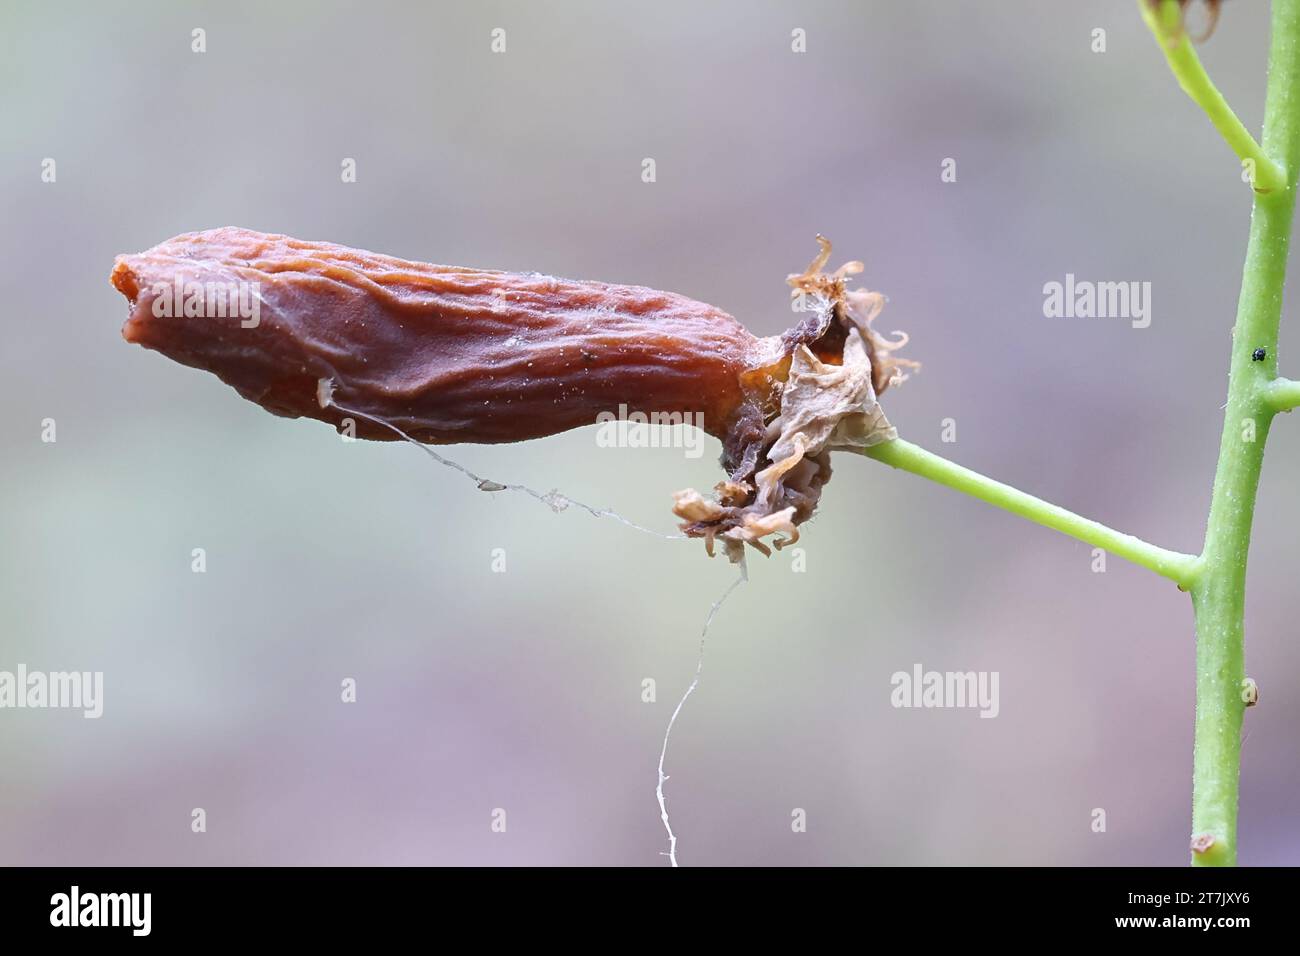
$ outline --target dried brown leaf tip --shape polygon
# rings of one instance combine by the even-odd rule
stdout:
[[[808,269],[788,280],[803,309],[801,322],[781,336],[757,339],[730,315],[703,302],[641,287],[420,263],[322,242],[309,242],[237,228],[182,234],[138,255],[118,256],[110,279],[132,304],[122,335],[181,363],[211,372],[248,399],[281,416],[315,418],[341,427],[352,409],[365,417],[352,423],[358,437],[390,441],[398,436],[384,422],[425,443],[500,443],[536,438],[587,425],[619,408],[690,417],[723,443],[722,464],[728,475],[712,500],[690,491],[677,494],[675,509],[687,534],[722,543],[731,559],[739,559],[746,543],[767,552],[764,539],[795,540],[797,525],[811,516],[830,472],[829,451],[870,445],[895,436],[876,398],[915,364],[893,356],[907,338],[884,338],[871,328],[884,302],[877,293],[846,289],[846,279],[862,270],[853,262],[828,275],[829,242]]]

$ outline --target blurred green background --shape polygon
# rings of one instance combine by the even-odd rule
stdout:
[[[1250,199],[1235,159],[1170,77],[1132,2],[609,3],[9,3],[0,35],[3,335],[0,362],[0,669],[103,670],[106,713],[0,710],[0,862],[15,864],[664,864],[654,776],[666,720],[693,672],[700,624],[735,572],[695,543],[665,541],[519,497],[487,495],[406,445],[344,444],[326,425],[273,418],[211,378],[121,341],[125,302],[106,282],[113,258],[184,231],[234,224],[431,261],[642,284],[714,302],[765,336],[791,324],[784,277],[808,263],[819,231],[891,301],[878,327],[906,329],[925,369],[884,401],[903,436],[1044,497],[1175,549],[1197,550],[1208,506]],[[669,801],[682,864],[1183,864],[1188,854],[1194,642],[1189,602],[1170,583],[1115,559],[1093,574],[1091,549],[869,460],[840,455],[818,518],[804,529],[804,574],[784,555],[761,559],[715,620],[701,686],[681,713],[667,760]],[[1300,861],[1300,654],[1295,635],[1300,422],[1274,428],[1260,498],[1249,585],[1248,668],[1263,696],[1246,718],[1240,859],[1258,864]],[[670,493],[718,480],[717,443],[693,460],[678,449],[598,449],[594,427],[534,443],[451,451],[480,474],[563,492],[671,533]],[[1268,5],[1229,4],[1202,57],[1250,127],[1261,120]],[[891,708],[889,675],[914,666],[1000,673],[1000,715]],[[1065,277],[1152,282],[1153,324],[1141,331],[1118,319],[1044,319],[1042,286]],[[1293,373],[1295,306],[1287,303],[1280,362]],[[207,810],[207,833],[190,832],[193,807]],[[344,157],[357,160],[358,182],[339,181]],[[194,547],[207,549],[207,573],[190,572]],[[58,443],[41,442],[43,418],[56,419]],[[339,701],[345,677],[357,680],[357,703]],[[939,442],[943,419],[956,420],[956,444]],[[57,160],[57,183],[41,182],[43,158]],[[207,53],[191,53],[192,29],[206,30]],[[807,833],[791,832],[793,808],[807,811]],[[657,182],[641,182],[643,158],[656,159]],[[946,157],[957,160],[957,182],[939,181]],[[657,703],[641,702],[643,679],[657,681]],[[505,834],[490,829],[495,807],[509,813]],[[793,29],[806,30],[807,53],[791,52]],[[506,53],[490,52],[495,27],[506,30]],[[1106,809],[1107,832],[1092,832],[1093,808]]]

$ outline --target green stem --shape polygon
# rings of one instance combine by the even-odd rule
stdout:
[[[1179,24],[1175,0],[1139,0],[1183,88],[1201,105],[1239,155],[1256,163],[1256,192],[1233,339],[1226,410],[1203,553],[1199,557],[1168,551],[1085,518],[955,464],[900,439],[865,449],[867,456],[934,481],[1121,556],[1165,576],[1191,592],[1197,627],[1192,861],[1196,865],[1233,865],[1237,857],[1237,822],[1242,722],[1245,709],[1244,618],[1246,567],[1257,491],[1267,436],[1275,414],[1300,406],[1300,384],[1277,376],[1277,342],[1300,159],[1300,0],[1273,0],[1263,146],[1256,144],[1209,81]]]
[[[1253,171],[1252,184],[1257,192],[1266,193],[1283,187],[1286,182],[1285,166],[1275,162],[1246,129],[1207,74],[1182,23],[1182,9],[1177,0],[1138,0],[1142,15],[1166,56],[1170,69],[1187,95],[1201,107],[1229,146]]]
[[[928,479],[1115,554],[1167,577],[1186,589],[1192,585],[1198,564],[1197,557],[1164,549],[1091,520],[968,469],[901,439],[897,439],[864,449],[866,455],[881,462]]]
[[[1194,757],[1193,864],[1230,866],[1236,862],[1241,727],[1244,711],[1244,599],[1247,558],[1256,496],[1266,439],[1276,408],[1276,396],[1292,391],[1276,382],[1276,348],[1295,195],[1293,172],[1284,190],[1256,194],[1237,313],[1224,426],[1203,555],[1203,567],[1191,589],[1197,624],[1197,701]],[[1263,142],[1265,151],[1285,170],[1300,169],[1300,0],[1274,0],[1269,72]],[[1265,348],[1264,360],[1254,361],[1254,352]]]

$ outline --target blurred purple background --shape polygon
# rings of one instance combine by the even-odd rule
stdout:
[[[879,328],[908,330],[923,371],[884,400],[902,436],[1044,497],[1177,550],[1198,550],[1209,499],[1250,200],[1235,158],[1177,87],[1130,0],[1090,3],[731,3],[6,3],[0,39],[5,330],[0,369],[0,669],[103,670],[106,713],[0,710],[0,862],[15,864],[665,864],[654,776],[666,720],[693,672],[700,624],[735,572],[695,543],[661,541],[573,510],[557,515],[527,498],[483,494],[407,445],[345,444],[325,425],[272,418],[211,378],[122,342],[125,303],[106,281],[115,253],[140,251],[176,233],[228,224],[334,241],[415,259],[643,284],[711,301],[766,336],[791,324],[784,277],[810,260],[820,231],[891,300]],[[750,561],[750,577],[715,619],[700,687],[681,713],[668,756],[668,795],[682,864],[1183,864],[1188,854],[1194,642],[1189,601],[1170,584],[1115,557],[1093,574],[1091,549],[869,460],[840,456],[796,574],[790,553]],[[1300,426],[1284,417],[1272,432],[1248,583],[1248,668],[1263,696],[1246,721],[1240,830],[1242,863],[1300,863],[1300,654],[1295,633]],[[598,449],[593,428],[529,444],[451,450],[479,473],[563,492],[671,533],[670,493],[718,480],[716,441],[696,460],[675,449]],[[1251,128],[1262,118],[1267,4],[1230,4],[1201,55]],[[1000,715],[890,707],[891,673],[923,667],[1000,673]],[[1043,318],[1043,285],[1066,277],[1152,282],[1152,322]],[[1287,303],[1281,362],[1291,372],[1295,304]],[[190,832],[193,807],[207,810],[207,833]],[[344,157],[357,160],[358,182],[339,181]],[[207,549],[207,573],[190,572],[194,547]],[[58,443],[40,441],[43,418],[56,419]],[[207,53],[190,52],[193,28],[206,29]],[[943,419],[956,420],[957,443],[939,442]],[[57,160],[57,183],[40,181],[44,157]],[[493,808],[507,809],[507,832],[491,832]],[[339,701],[346,677],[357,680],[357,703]],[[791,832],[792,809],[807,811],[807,833]],[[494,27],[506,29],[506,53],[489,50]],[[1107,810],[1107,832],[1091,831],[1093,807]],[[640,181],[644,157],[656,159],[657,182]],[[957,160],[957,182],[939,181],[946,157]],[[657,703],[641,702],[643,679],[657,681]],[[1093,28],[1106,29],[1106,53],[1091,52]],[[807,53],[791,52],[793,29],[806,30]]]

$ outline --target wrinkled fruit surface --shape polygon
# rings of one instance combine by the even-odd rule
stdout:
[[[620,410],[691,416],[723,442],[722,463],[728,474],[711,499],[692,491],[678,493],[675,509],[689,535],[721,541],[734,561],[748,542],[765,551],[764,539],[774,534],[778,545],[797,538],[796,525],[810,517],[830,472],[829,451],[895,438],[876,397],[911,364],[889,354],[903,343],[885,340],[869,327],[883,300],[873,293],[844,290],[845,277],[861,269],[855,262],[827,276],[828,242],[809,270],[789,280],[804,304],[803,321],[781,336],[757,339],[725,311],[681,296],[634,286],[425,264],[345,247],[232,227],[179,235],[145,252],[117,257],[110,280],[131,302],[123,337],[216,376],[271,413],[341,424],[348,408],[392,424],[424,443],[499,443],[536,438],[594,423],[599,415]],[[354,422],[358,438],[393,439],[395,433],[365,419]]]

